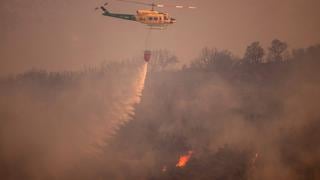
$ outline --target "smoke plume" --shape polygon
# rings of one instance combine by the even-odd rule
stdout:
[[[86,162],[85,159],[94,159],[99,157],[109,138],[113,136],[122,125],[131,120],[134,115],[134,107],[141,101],[141,97],[147,72],[147,64],[131,63],[113,63],[100,68],[89,68],[80,72],[50,73],[34,70],[1,83],[0,102],[1,129],[0,165],[3,169],[14,169],[14,172],[4,170],[0,172],[0,177],[11,179],[52,179],[60,179],[65,176],[68,171],[77,167],[79,163]]]

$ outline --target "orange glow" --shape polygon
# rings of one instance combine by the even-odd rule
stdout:
[[[166,172],[167,171],[167,167],[165,166],[163,166],[162,171],[162,172]]]
[[[189,151],[187,155],[180,156],[178,163],[177,162],[176,167],[183,168],[187,163],[191,157],[193,152],[191,151]]]
[[[252,164],[254,165],[259,157],[259,154],[257,153],[255,153],[255,155],[253,159],[252,160]]]

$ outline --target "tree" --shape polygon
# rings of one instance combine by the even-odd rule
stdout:
[[[280,62],[284,60],[284,54],[286,51],[288,46],[287,43],[281,41],[277,39],[274,39],[271,43],[271,47],[269,47],[268,58],[267,58],[269,62]]]
[[[203,48],[201,52],[200,56],[191,63],[191,68],[202,69],[212,70],[219,71],[224,71],[231,67],[234,61],[234,57],[233,57],[232,53],[226,50],[219,50],[215,49]]]
[[[257,41],[252,43],[247,47],[247,48],[243,59],[245,63],[254,64],[256,64],[261,63],[265,54],[264,49],[261,47],[259,42]]]
[[[171,53],[167,50],[156,50],[152,52],[151,61],[150,59],[149,65],[150,71],[162,71],[173,67],[179,63],[178,59],[175,55]]]
[[[212,67],[214,60],[216,49],[210,49],[206,47],[204,48],[203,48],[200,54],[200,56],[191,63],[191,68],[200,69],[210,69],[210,67]]]

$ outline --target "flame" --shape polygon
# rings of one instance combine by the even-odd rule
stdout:
[[[162,171],[162,172],[166,172],[167,170],[167,166],[163,166]]]
[[[256,153],[255,153],[251,160],[251,168],[254,169],[256,168],[256,163],[259,157],[260,156],[258,152]]]
[[[178,163],[177,162],[176,167],[183,168],[187,163],[191,157],[193,153],[193,151],[188,151],[188,153],[189,154],[180,156]]]
[[[256,162],[259,157],[259,153],[255,153],[255,155],[252,160],[252,164],[255,165]]]

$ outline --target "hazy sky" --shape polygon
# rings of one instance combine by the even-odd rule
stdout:
[[[125,21],[101,16],[99,12],[92,9],[105,1],[96,0],[0,0],[0,76],[23,71],[32,68],[41,68],[51,70],[61,70],[78,69],[88,65],[93,65],[112,60],[118,61],[128,58],[141,56],[144,49],[148,30],[144,25],[134,22]],[[253,41],[260,41],[266,47],[272,39],[278,38],[287,42],[293,48],[309,46],[320,42],[320,0],[170,0],[164,0],[156,2],[188,5],[191,4],[197,6],[197,10],[185,10],[168,8],[163,10],[168,12],[179,21],[164,31],[152,31],[150,49],[168,49],[177,55],[181,61],[188,61],[196,57],[204,46],[222,49],[228,49],[241,57],[247,45]],[[145,7],[112,1],[108,7],[111,12],[134,13],[138,9],[144,9]]]

